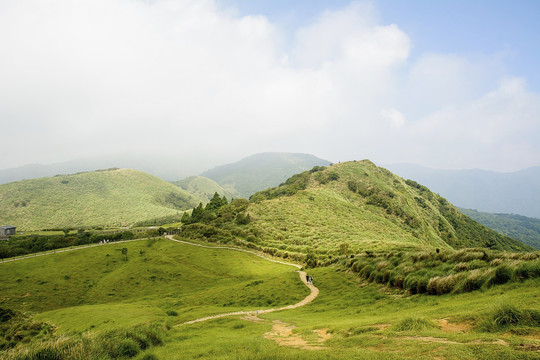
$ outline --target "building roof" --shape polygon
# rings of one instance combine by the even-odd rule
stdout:
[[[15,226],[10,225],[6,226],[0,226],[0,229],[14,229],[17,227]]]

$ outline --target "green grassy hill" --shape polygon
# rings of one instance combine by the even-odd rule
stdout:
[[[243,238],[246,244],[280,256],[291,256],[298,259],[304,259],[306,254],[312,252],[325,262],[343,253],[356,254],[366,251],[416,250],[429,249],[456,249],[470,247],[481,247],[502,250],[521,250],[530,248],[517,241],[499,234],[465,216],[446,200],[413,181],[407,181],[367,161],[341,163],[325,168],[316,168],[292,177],[279,187],[266,190],[253,195],[245,212],[250,215],[250,221],[245,225],[223,220],[231,217],[224,208],[222,216],[211,222],[189,225],[184,228],[182,234],[187,237],[205,240],[227,242]]]
[[[278,185],[294,174],[310,169],[315,166],[327,166],[329,162],[308,154],[288,153],[261,153],[246,158],[234,163],[214,168],[203,173],[201,175],[215,181],[236,197],[248,198],[256,192],[264,189]]]
[[[540,250],[540,219],[533,218],[512,214],[495,214],[460,208],[460,211],[471,218],[487,227],[507,236],[514,238],[536,249]]]
[[[127,169],[111,169],[111,170],[82,173],[21,181],[0,185],[0,224],[17,226],[19,230],[26,230],[102,226],[129,226],[135,222],[177,214],[196,205],[200,201],[176,186],[146,173]]]
[[[230,201],[234,196],[233,194],[226,190],[214,181],[208,178],[201,176],[193,176],[177,181],[171,183],[178,186],[187,192],[193,195],[199,199],[204,203],[208,203],[213,196],[217,192],[221,196],[226,196]]]

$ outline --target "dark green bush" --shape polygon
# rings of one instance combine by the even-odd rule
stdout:
[[[110,354],[113,358],[126,357],[130,358],[136,356],[140,351],[138,344],[132,339],[124,339],[119,342],[113,349],[113,350]]]
[[[513,269],[509,266],[504,264],[499,266],[495,269],[493,280],[494,285],[495,284],[504,284],[508,282],[512,279],[513,275]]]

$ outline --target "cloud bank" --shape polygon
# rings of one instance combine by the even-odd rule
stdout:
[[[261,151],[307,152],[334,161],[368,158],[380,162],[410,162],[438,168],[460,168],[475,167],[506,171],[540,164],[540,95],[528,91],[524,80],[505,73],[502,61],[488,55],[472,57],[462,54],[418,54],[411,60],[414,41],[395,24],[379,24],[373,5],[355,2],[341,10],[323,12],[310,24],[297,30],[289,42],[284,31],[261,15],[237,16],[233,9],[223,9],[210,0],[187,1],[85,0],[75,2],[64,0],[7,0],[0,2],[0,121],[2,128],[0,169],[35,162],[57,162],[79,157],[115,154],[151,154],[188,159],[190,164],[231,161]]]

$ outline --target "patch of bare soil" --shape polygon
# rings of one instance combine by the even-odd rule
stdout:
[[[479,340],[475,340],[468,342],[458,342],[450,340],[444,338],[428,337],[422,337],[418,336],[414,337],[402,337],[402,339],[414,340],[428,342],[433,343],[456,344],[488,344],[499,345],[507,347],[509,345],[505,340],[499,339],[492,341]]]
[[[380,331],[384,330],[391,326],[391,324],[384,323],[382,324],[375,324],[370,326],[376,328]]]
[[[442,319],[438,320],[438,322],[439,327],[440,326],[442,331],[447,332],[466,332],[471,330],[472,329],[472,325],[464,323],[451,323],[446,319]]]
[[[449,340],[444,338],[428,337],[424,337],[414,336],[416,337],[410,336],[406,336],[408,337],[401,337],[402,339],[413,340],[428,342],[432,343],[436,343],[455,344],[463,344],[461,343]]]
[[[314,330],[314,334],[315,332],[319,337],[317,341],[320,342],[324,342],[332,337],[332,334],[328,333],[328,330],[330,329],[324,328],[322,329],[318,329]]]
[[[311,344],[302,338],[301,335],[293,334],[294,325],[284,323],[276,319],[273,324],[272,330],[264,334],[265,338],[275,341],[278,345],[304,349],[309,350],[318,350],[325,349],[325,347],[315,344]],[[326,331],[329,329],[319,329],[314,331],[320,338],[316,342],[322,343],[332,336]]]
[[[515,348],[522,351],[540,352],[540,345],[534,344],[521,344]]]
[[[496,339],[498,340],[491,341],[475,340],[468,343],[473,344],[490,344],[499,345],[507,347],[509,346],[508,342],[505,342],[507,341],[500,339]]]

